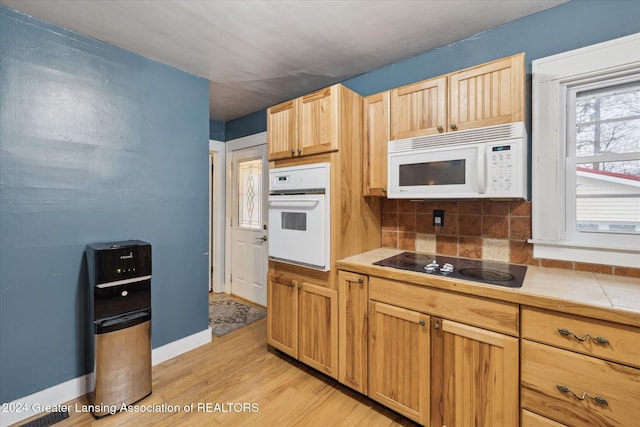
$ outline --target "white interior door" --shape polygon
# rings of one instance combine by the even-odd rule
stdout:
[[[232,237],[231,242],[231,293],[260,305],[266,306],[266,276],[268,263],[267,226],[268,172],[266,157],[266,145],[253,147],[232,151],[232,201],[231,224]]]

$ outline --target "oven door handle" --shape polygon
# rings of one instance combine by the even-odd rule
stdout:
[[[271,206],[290,207],[299,207],[303,208],[306,207],[310,208],[314,207],[320,203],[320,200],[316,199],[303,200],[295,199],[269,199],[267,203]]]

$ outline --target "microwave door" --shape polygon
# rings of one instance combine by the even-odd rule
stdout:
[[[484,175],[484,162],[483,145],[463,148],[440,150],[427,150],[419,152],[389,154],[389,198],[444,198],[477,197],[480,190],[484,191],[484,179],[479,178]]]

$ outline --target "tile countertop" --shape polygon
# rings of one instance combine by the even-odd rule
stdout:
[[[473,282],[465,280],[436,277],[425,274],[372,265],[372,263],[406,251],[396,249],[380,248],[339,260],[336,264],[338,269],[441,289],[558,311],[631,325],[640,326],[640,279],[580,271],[528,266],[522,288],[510,288]]]

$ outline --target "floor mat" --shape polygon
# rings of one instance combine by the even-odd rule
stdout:
[[[217,336],[222,336],[228,333],[236,330],[266,316],[266,311],[262,309],[250,306],[226,294],[214,294],[209,301],[209,325],[212,329],[213,334]]]

